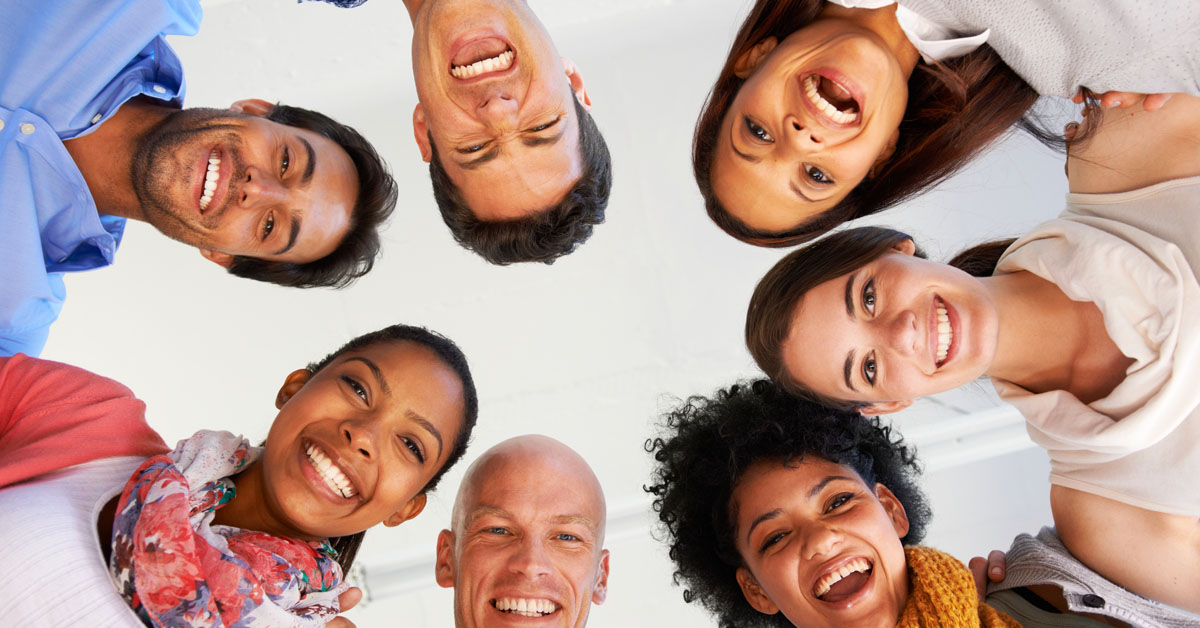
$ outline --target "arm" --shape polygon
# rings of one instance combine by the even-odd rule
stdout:
[[[1200,519],[1194,516],[1172,515],[1143,509],[1095,495],[1056,485],[1051,486],[1051,507],[1058,534],[1066,547],[1080,561],[1110,581],[1140,595],[1195,613],[1200,610]]]
[[[18,355],[0,359],[0,487],[70,466],[102,458],[128,455],[149,456],[164,453],[169,450],[159,435],[149,427],[144,418],[145,406],[129,389],[114,381],[69,365]]]
[[[1137,189],[1165,181],[1200,175],[1200,98],[1181,94],[1174,96],[1157,111],[1149,112],[1143,107],[1134,106],[1106,109],[1090,114],[1100,116],[1097,129],[1091,137],[1070,147],[1068,153],[1068,179],[1070,191],[1076,193],[1113,193]]]

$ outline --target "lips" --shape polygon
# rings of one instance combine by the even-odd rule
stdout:
[[[517,62],[516,52],[508,41],[498,36],[488,35],[461,39],[454,47],[451,56],[449,74],[454,78],[461,81],[470,81],[504,75],[514,68]]]
[[[320,493],[336,502],[341,503],[351,500],[361,500],[360,484],[351,468],[338,460],[335,454],[313,441],[304,440],[301,454],[303,461],[305,474]]]
[[[812,588],[813,596],[823,602],[831,604],[849,605],[866,593],[874,572],[874,563],[866,557],[857,556],[837,559],[828,564],[820,571]]]
[[[501,613],[526,617],[537,618],[549,616],[559,611],[561,606],[552,600],[545,598],[505,597],[498,597],[490,601],[491,606]]]
[[[940,368],[949,360],[956,347],[955,317],[951,308],[939,297],[934,295],[933,310],[930,321],[931,335],[930,347],[932,351],[935,368]]]
[[[819,120],[826,126],[837,128],[845,128],[853,126],[862,121],[863,97],[857,85],[846,76],[832,69],[821,69],[806,75],[801,80],[804,106]]]
[[[196,193],[196,207],[201,215],[205,215],[218,204],[225,195],[232,164],[225,151],[218,147],[214,147],[203,157],[199,167],[201,175],[198,181],[198,189]]]

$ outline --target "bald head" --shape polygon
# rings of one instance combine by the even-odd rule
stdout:
[[[562,442],[540,435],[527,435],[506,440],[485,452],[466,472],[455,501],[451,529],[442,531],[438,543],[437,578],[440,585],[455,588],[455,618],[457,628],[506,625],[513,615],[534,613],[551,619],[550,626],[584,627],[591,603],[602,603],[607,593],[608,553],[603,547],[606,506],[600,483],[585,460]]]

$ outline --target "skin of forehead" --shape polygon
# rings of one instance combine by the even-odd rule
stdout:
[[[468,469],[459,487],[452,514],[452,525],[456,536],[461,539],[466,519],[477,495],[485,492],[489,478],[502,471],[509,465],[519,465],[526,468],[539,467],[543,470],[540,475],[555,478],[556,491],[564,485],[569,485],[590,491],[597,508],[597,547],[602,546],[606,516],[606,503],[600,482],[587,462],[576,452],[566,445],[550,437],[532,434],[515,437],[499,443],[482,454]],[[505,504],[496,504],[503,509]]]

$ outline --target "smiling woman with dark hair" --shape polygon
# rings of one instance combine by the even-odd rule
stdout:
[[[1193,35],[1200,22],[1200,13],[1188,2],[1158,6],[1069,2],[1051,5],[1035,0],[999,3],[946,0],[857,1],[845,0],[758,0],[736,35],[724,65],[696,123],[692,166],[710,217],[731,236],[759,246],[789,246],[809,240],[846,221],[889,208],[940,183],[1017,124],[1051,145],[1062,142],[1027,115],[1040,95],[1071,97],[1084,88],[1097,92],[1189,92],[1200,96],[1200,45]],[[1135,93],[1105,93],[1103,104],[1134,105]],[[1147,109],[1162,105],[1162,94],[1146,99]],[[1123,42],[1118,48],[1107,44],[1116,37]]]

